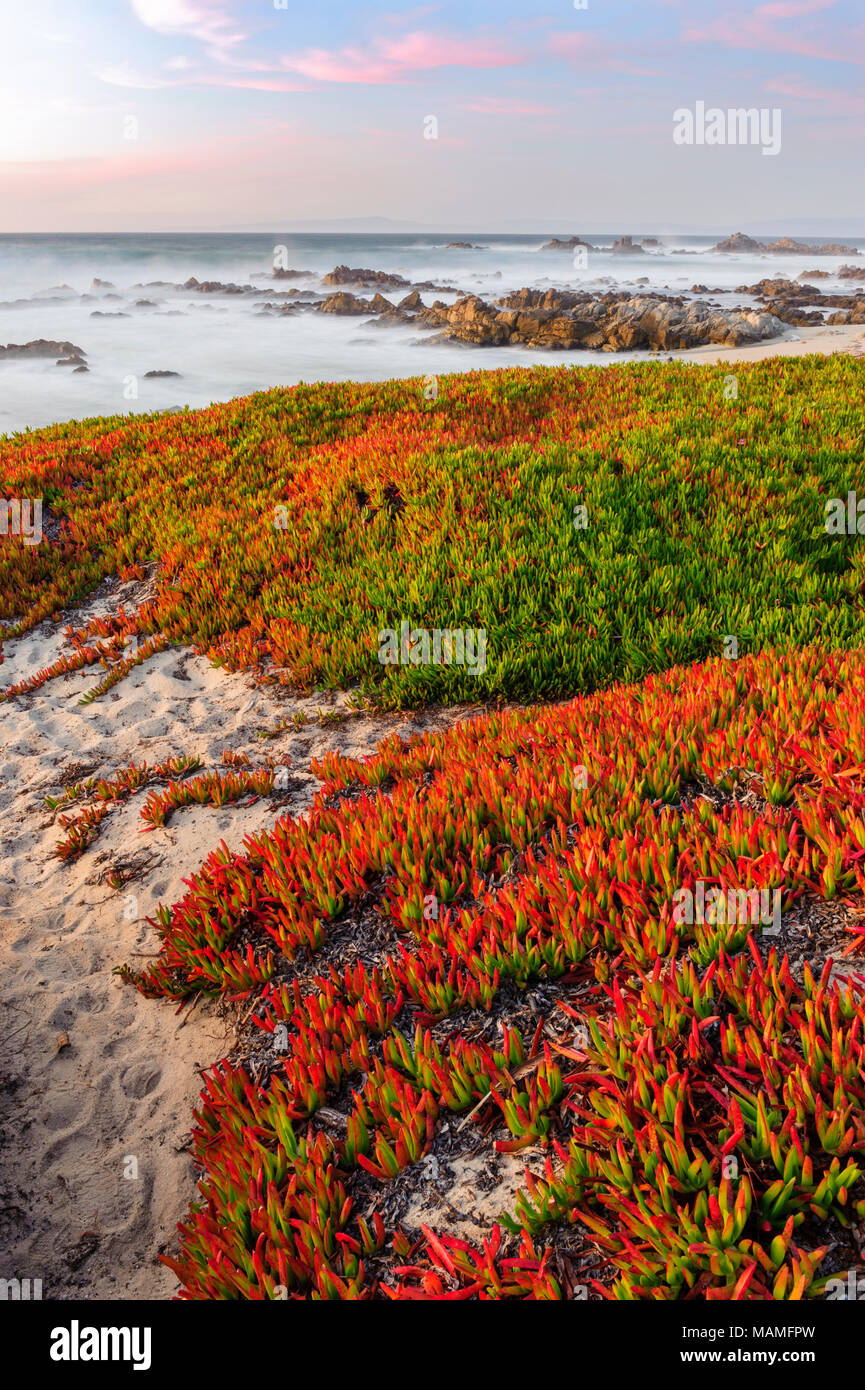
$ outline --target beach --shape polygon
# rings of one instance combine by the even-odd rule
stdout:
[[[0,1189],[7,1194],[0,1229],[3,1250],[23,1278],[42,1279],[45,1298],[170,1299],[177,1282],[157,1256],[175,1244],[175,1227],[196,1190],[189,1148],[190,1119],[203,1081],[198,1071],[230,1052],[241,1010],[214,999],[179,1012],[170,1002],[148,1000],[111,972],[126,962],[140,969],[158,949],[158,936],[145,919],[183,894],[185,881],[220,841],[241,852],[244,836],[269,828],[287,808],[300,815],[320,785],[308,770],[309,759],[335,748],[355,757],[373,751],[379,740],[395,732],[406,738],[419,728],[446,727],[467,712],[353,718],[323,728],[315,722],[321,710],[332,716],[345,706],[345,699],[276,697],[186,651],[170,650],[151,659],[104,701],[82,708],[77,701],[94,680],[88,671],[52,681],[25,701],[2,706],[0,757],[0,1009],[4,1074],[0,1097]],[[167,827],[142,833],[141,794],[119,808],[90,852],[68,865],[53,854],[62,831],[43,799],[71,781],[182,753],[198,753],[205,765],[220,766],[223,748],[246,753],[257,763],[266,754],[291,760],[291,795],[243,806],[188,808]],[[49,623],[4,648],[3,684],[48,665],[63,647],[62,622]],[[74,616],[76,623],[135,601],[140,586],[108,587]],[[288,728],[269,740],[258,736],[297,715],[310,718],[300,733]],[[125,863],[132,877],[116,890],[104,881],[109,867]]]

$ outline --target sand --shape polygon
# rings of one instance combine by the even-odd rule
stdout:
[[[52,681],[33,694],[0,705],[0,1223],[1,1277],[42,1279],[42,1298],[132,1299],[172,1297],[177,1287],[173,1274],[158,1262],[195,1192],[195,1175],[187,1147],[193,1109],[202,1085],[195,1068],[210,1066],[228,1050],[234,1034],[234,1013],[216,1000],[200,1003],[187,1019],[171,1001],[146,999],[111,972],[125,961],[141,967],[159,941],[145,919],[183,894],[183,883],[221,839],[240,851],[244,835],[272,826],[280,814],[304,812],[320,784],[308,770],[310,758],[335,747],[353,756],[371,751],[388,734],[453,723],[460,711],[421,716],[367,716],[325,728],[316,723],[262,742],[257,731],[291,715],[345,708],[345,697],[294,699],[252,686],[249,675],[224,673],[190,653],[174,649],[153,657],[91,706],[76,703],[105,673],[98,667]],[[59,794],[64,769],[80,764],[79,777],[110,774],[131,761],[152,763],[182,752],[198,754],[208,766],[220,766],[223,747],[247,752],[254,763],[291,758],[289,805],[263,798],[250,807],[195,807],[177,811],[167,827],[141,833],[142,791],[107,816],[102,833],[78,860],[66,865],[52,852],[63,832],[43,803],[46,794]],[[6,646],[0,681],[3,687],[47,665],[65,649],[62,631],[69,614]],[[103,587],[97,600],[75,614],[76,626],[91,614],[137,602],[135,587]],[[140,875],[116,891],[99,880],[113,863],[143,860]]]
[[[699,363],[744,362],[762,361],[770,357],[799,357],[814,353],[829,355],[836,353],[851,354],[858,357],[865,355],[865,326],[860,324],[793,328],[787,328],[781,337],[742,347],[719,347],[715,345],[661,354],[663,358]]]

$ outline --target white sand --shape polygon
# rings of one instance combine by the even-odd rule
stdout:
[[[423,717],[365,716],[327,729],[316,724],[261,742],[256,731],[300,710],[311,716],[345,701],[297,700],[252,687],[249,676],[220,672],[204,659],[173,649],[153,657],[89,707],[76,701],[105,674],[101,666],[58,679],[0,708],[0,1223],[1,1277],[42,1279],[43,1297],[170,1298],[177,1282],[156,1256],[174,1242],[176,1226],[194,1195],[194,1171],[185,1145],[200,1084],[195,1067],[212,1065],[232,1044],[235,1017],[218,1002],[200,1002],[186,1024],[173,1002],[147,999],[110,973],[120,963],[147,964],[136,952],[155,952],[159,940],[144,918],[183,895],[183,882],[222,839],[239,851],[244,835],[271,825],[287,809],[264,798],[249,808],[188,808],[177,811],[167,827],[140,834],[142,791],[107,816],[101,834],[79,859],[67,866],[52,853],[63,832],[43,803],[66,766],[85,763],[104,776],[133,760],[150,764],[185,751],[216,767],[225,747],[244,751],[259,766],[266,756],[291,758],[292,814],[305,810],[319,784],[308,770],[309,759],[335,747],[351,755],[369,752],[388,734],[455,722],[457,711]],[[44,667],[63,650],[67,617],[6,645],[0,687]],[[141,877],[116,891],[96,880],[114,862],[144,852],[151,857]],[[132,585],[74,615],[78,626],[89,614],[138,601]],[[98,1243],[75,1271],[66,1251],[91,1234]],[[65,1031],[70,1045],[57,1052],[57,1038]]]
[[[760,361],[770,357],[799,357],[814,353],[825,355],[840,353],[862,356],[865,352],[865,324],[788,328],[781,337],[742,347],[720,347],[713,345],[692,349],[659,354],[665,359],[669,357],[696,363],[741,362]]]

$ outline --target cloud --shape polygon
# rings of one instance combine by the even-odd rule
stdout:
[[[102,81],[110,85],[141,90],[151,90],[173,85],[168,81],[137,72],[128,63],[94,70],[94,75]]]
[[[707,23],[686,25],[681,36],[684,41],[717,44],[766,52],[788,53],[815,59],[859,63],[865,62],[865,51],[859,35],[849,33],[835,44],[826,38],[827,26],[823,24],[817,33],[807,22],[807,16],[831,8],[836,0],[772,0],[749,11],[735,10]],[[783,20],[797,21],[788,28],[780,27]]]
[[[217,5],[196,3],[192,0],[131,0],[132,8],[140,22],[158,33],[175,37],[188,37],[216,47],[238,43],[246,37],[245,33],[236,32],[232,16]]]
[[[823,110],[820,114],[836,114],[846,116],[865,115],[865,94],[856,94],[837,89],[825,89],[812,86],[797,76],[788,76],[770,80],[765,83],[766,90],[776,95],[785,96],[805,101],[819,102]]]
[[[282,59],[284,66],[310,79],[334,83],[384,84],[405,82],[414,73],[447,67],[490,69],[517,65],[528,60],[526,54],[507,47],[497,40],[434,35],[417,30],[395,39],[379,39],[367,48],[346,47],[339,50],[313,49]]]
[[[517,98],[482,97],[471,103],[463,105],[458,109],[485,114],[498,115],[517,115],[534,116],[553,115],[557,114],[557,108],[525,102]]]
[[[188,65],[184,65],[180,75],[171,79],[161,78],[137,72],[128,65],[96,69],[94,75],[108,84],[129,89],[153,90],[171,87],[202,86],[276,92],[290,92],[308,90],[294,79],[282,76],[268,77],[251,74],[201,73],[188,71]],[[179,68],[176,60],[171,64],[175,71]]]

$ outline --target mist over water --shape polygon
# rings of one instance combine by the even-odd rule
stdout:
[[[339,265],[397,273],[413,283],[430,280],[451,291],[420,291],[425,304],[472,292],[489,301],[523,286],[534,288],[661,290],[688,294],[695,283],[727,292],[765,277],[794,277],[815,266],[833,273],[846,258],[828,255],[815,261],[795,255],[717,255],[709,250],[727,231],[714,236],[667,235],[660,246],[631,254],[588,253],[588,268],[576,270],[570,252],[541,251],[548,235],[416,234],[12,235],[0,235],[0,345],[42,339],[72,342],[86,354],[87,374],[55,365],[55,358],[0,360],[0,434],[88,416],[147,412],[185,405],[199,407],[269,387],[321,380],[375,380],[536,363],[582,365],[647,357],[647,353],[541,352],[520,347],[482,348],[428,342],[430,331],[416,325],[393,327],[362,318],[305,312],[283,316],[260,313],[269,296],[205,294],[171,288],[193,277],[278,291],[323,292],[320,277]],[[280,246],[289,269],[313,272],[310,279],[273,281],[274,248]],[[147,371],[176,371],[178,378],[144,380]],[[594,246],[611,246],[614,236],[585,235]],[[385,297],[397,303],[409,290],[383,290]],[[467,241],[479,249],[449,248],[449,241]],[[138,396],[129,400],[129,379],[135,377]],[[833,279],[819,282],[825,290],[842,288]],[[729,303],[750,304],[748,296],[734,295]],[[127,315],[115,318],[92,318],[93,312]],[[549,236],[568,237],[571,229],[554,229]],[[862,247],[865,241],[841,237],[846,244]],[[111,287],[93,287],[94,279],[110,282]],[[375,289],[353,291],[371,298]]]

